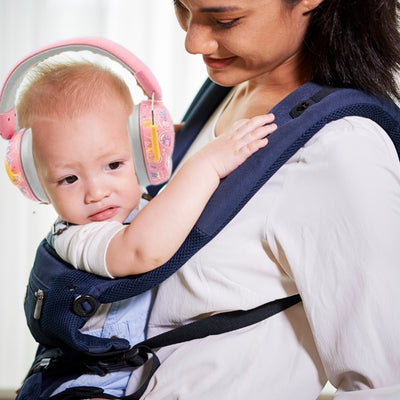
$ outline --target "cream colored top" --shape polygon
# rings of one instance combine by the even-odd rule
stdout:
[[[336,400],[373,399],[400,400],[400,302],[399,297],[400,263],[400,165],[394,146],[384,131],[372,121],[361,117],[348,117],[327,125],[288,161],[255,195],[222,232],[196,254],[176,273],[160,285],[150,318],[148,337],[215,312],[251,308],[271,300],[300,292],[303,302],[265,321],[238,331],[163,348],[157,352],[162,364],[154,376],[143,399],[150,400],[242,400],[246,399],[293,400],[315,400],[327,379],[338,388]],[[212,120],[200,135],[211,141],[213,125]]]

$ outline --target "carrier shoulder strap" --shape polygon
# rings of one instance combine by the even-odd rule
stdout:
[[[371,96],[353,89],[338,89],[320,86],[314,83],[307,83],[291,94],[272,110],[279,128],[269,138],[269,145],[256,153],[241,166],[221,182],[202,215],[186,241],[171,260],[156,270],[135,278],[110,281],[77,271],[70,271],[55,277],[52,283],[47,301],[43,301],[43,306],[40,329],[44,329],[43,339],[50,338],[50,346],[80,350],[86,353],[92,350],[91,343],[99,353],[111,351],[107,354],[117,356],[117,360],[121,359],[121,351],[128,346],[120,340],[110,342],[100,350],[102,343],[98,342],[89,343],[78,330],[90,316],[90,312],[85,315],[85,310],[95,308],[89,299],[93,298],[96,302],[105,303],[131,297],[155,286],[173,273],[221,230],[246,203],[259,188],[305,143],[328,122],[352,115],[362,116],[371,119],[380,125],[390,135],[399,153],[400,131],[399,127],[400,111],[392,102]],[[148,353],[153,354],[153,346],[159,347],[185,340],[193,339],[192,333],[188,334],[179,330],[175,330],[163,337],[161,342],[152,338],[123,354],[136,353],[139,358],[146,359]],[[245,313],[234,318],[240,321],[237,326],[244,326],[257,322],[259,317],[246,319],[245,325],[241,325],[245,318]],[[225,322],[216,327],[210,318],[205,324],[210,323],[205,332],[211,329],[214,334],[221,333],[220,328],[225,326]],[[57,259],[50,250],[42,246],[42,251],[38,251],[38,257]],[[69,305],[73,309],[82,311],[76,314],[59,312]],[[220,88],[212,84],[207,87],[208,96]],[[300,300],[297,295],[291,298],[292,304]],[[208,98],[201,98],[201,102],[205,104]],[[102,359],[108,355],[100,354]],[[237,328],[228,326],[228,330]],[[65,270],[65,265],[58,260]]]
[[[272,110],[279,128],[270,136],[268,145],[257,152],[238,168],[221,181],[220,185],[210,200],[195,226],[181,247],[171,259],[161,267],[142,275],[124,279],[110,280],[68,268],[45,243],[40,245],[32,274],[40,276],[43,271],[58,271],[43,301],[40,319],[34,320],[32,316],[36,305],[34,297],[31,304],[26,304],[26,312],[29,326],[34,337],[38,342],[51,347],[66,347],[85,352],[91,352],[93,348],[98,352],[126,348],[129,344],[122,339],[116,339],[106,342],[102,339],[81,334],[79,330],[89,318],[96,311],[98,304],[109,303],[134,296],[156,286],[170,276],[222,229],[278,169],[305,143],[328,122],[350,115],[364,116],[377,122],[390,135],[398,150],[400,111],[393,103],[352,89],[336,89],[309,82],[292,93]],[[214,93],[209,91],[208,96],[200,101],[207,105],[209,96]],[[214,91],[220,88],[213,84]],[[188,125],[186,132],[191,132]]]

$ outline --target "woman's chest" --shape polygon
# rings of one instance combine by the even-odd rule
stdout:
[[[223,228],[221,232],[195,254],[189,260],[180,270],[160,285],[152,312],[150,324],[155,325],[172,326],[210,313],[254,307],[271,300],[286,296],[288,291],[295,292],[294,283],[279,266],[270,250],[265,232],[269,214],[273,207],[282,182],[283,177],[277,176],[255,194],[237,215]]]

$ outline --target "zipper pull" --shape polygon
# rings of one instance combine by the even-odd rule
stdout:
[[[36,302],[35,308],[34,311],[34,316],[33,314],[34,319],[38,320],[40,317],[42,306],[43,301],[44,297],[44,293],[43,290],[39,289],[35,292]]]

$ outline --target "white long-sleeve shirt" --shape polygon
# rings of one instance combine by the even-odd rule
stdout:
[[[152,311],[148,332],[149,337],[212,313],[240,309],[248,309],[269,301],[300,292],[303,302],[258,324],[225,334],[163,348],[157,352],[162,364],[155,374],[143,398],[147,400],[232,400],[255,399],[284,400],[309,400],[317,398],[327,379],[338,388],[335,400],[400,399],[400,189],[400,165],[394,146],[385,132],[372,121],[358,117],[348,117],[328,124],[288,161],[254,196],[229,224],[176,273],[160,285]],[[211,122],[202,132],[206,142],[210,137]]]

